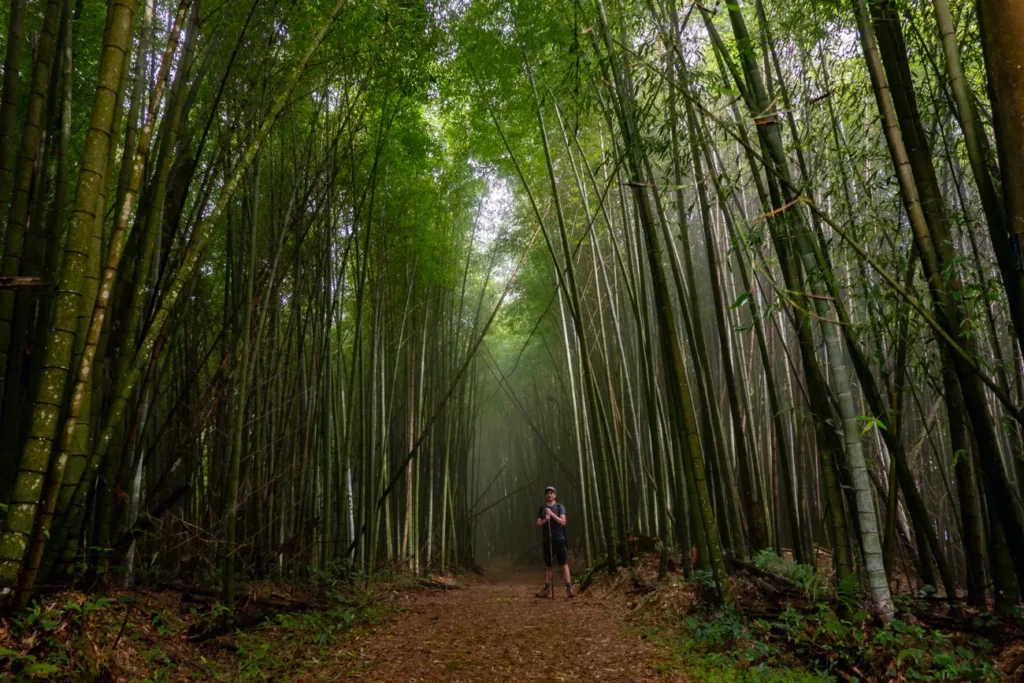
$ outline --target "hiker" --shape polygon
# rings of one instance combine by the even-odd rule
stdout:
[[[543,590],[535,595],[539,598],[553,597],[552,574],[552,561],[553,557],[562,568],[567,598],[573,598],[574,594],[571,581],[570,570],[567,560],[567,549],[565,528],[566,522],[566,514],[564,506],[556,502],[556,489],[549,485],[545,490],[545,503],[539,510],[536,525],[543,529],[542,538],[543,553],[545,564],[545,585]]]

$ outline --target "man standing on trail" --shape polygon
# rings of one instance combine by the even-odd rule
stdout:
[[[542,528],[542,542],[545,565],[545,585],[543,590],[535,595],[539,598],[551,597],[553,593],[552,576],[552,561],[553,557],[562,568],[568,598],[574,597],[571,581],[570,570],[567,560],[567,550],[565,529],[566,521],[566,514],[564,506],[556,502],[556,489],[549,485],[545,490],[545,503],[539,510],[536,525]]]

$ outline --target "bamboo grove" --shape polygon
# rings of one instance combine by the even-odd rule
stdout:
[[[537,491],[554,482],[569,510],[572,545],[588,565],[629,563],[631,536],[657,536],[663,573],[671,561],[710,577],[722,602],[730,601],[728,562],[771,548],[832,569],[839,594],[889,620],[895,592],[929,585],[951,603],[1010,611],[1024,586],[1024,241],[1024,82],[1024,10],[1011,0],[752,0],[722,4],[662,0],[478,0],[437,4],[395,1],[12,0],[0,15],[5,54],[0,121],[0,588],[5,606],[25,605],[43,584],[76,582],[88,587],[174,577],[217,583],[229,598],[239,581],[468,568],[500,555],[533,561]]]

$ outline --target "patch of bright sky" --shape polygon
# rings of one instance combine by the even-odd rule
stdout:
[[[438,28],[445,29],[450,28],[451,24],[461,19],[472,5],[472,0],[428,0],[426,3],[426,8],[432,18],[434,23]]]
[[[488,260],[497,241],[514,227],[516,218],[513,193],[507,180],[492,166],[471,158],[468,162],[475,177],[487,183],[487,190],[483,196],[475,218],[477,222],[474,238],[474,252]],[[428,101],[422,110],[423,119],[429,128],[433,139],[444,145],[445,106],[452,103],[442,101],[442,94],[438,83],[431,83],[428,87]],[[502,254],[494,266],[493,278],[503,283],[510,276],[515,266],[515,256]],[[435,169],[432,173],[436,182],[440,180],[440,169]]]
[[[514,220],[514,199],[506,179],[501,177],[492,167],[470,160],[475,175],[487,182],[488,189],[481,201],[475,239],[478,250],[488,252],[496,240],[509,229]]]
[[[477,223],[474,238],[474,251],[489,263],[493,255],[492,250],[499,247],[498,242],[516,227],[515,198],[507,180],[492,167],[471,159],[469,163],[476,176],[487,183],[487,192],[482,196],[476,219]],[[492,286],[502,287],[513,274],[518,256],[517,254],[501,252],[495,262],[491,276]],[[515,298],[516,293],[513,289],[509,294],[510,300]]]
[[[333,113],[341,106],[342,100],[342,91],[333,85],[329,85],[322,91],[314,90],[309,94],[315,103],[324,103],[328,112]]]
[[[837,56],[848,58],[856,58],[860,56],[860,51],[861,47],[858,33],[855,29],[834,25],[836,24],[828,24],[825,28],[830,37],[830,41],[837,45],[838,49],[833,50]]]

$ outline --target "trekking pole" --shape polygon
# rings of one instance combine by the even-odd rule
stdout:
[[[549,557],[551,561],[551,567],[552,571],[550,596],[553,601],[555,598],[555,582],[553,566],[554,565],[553,542],[553,529],[550,517],[547,520],[549,540]]]

